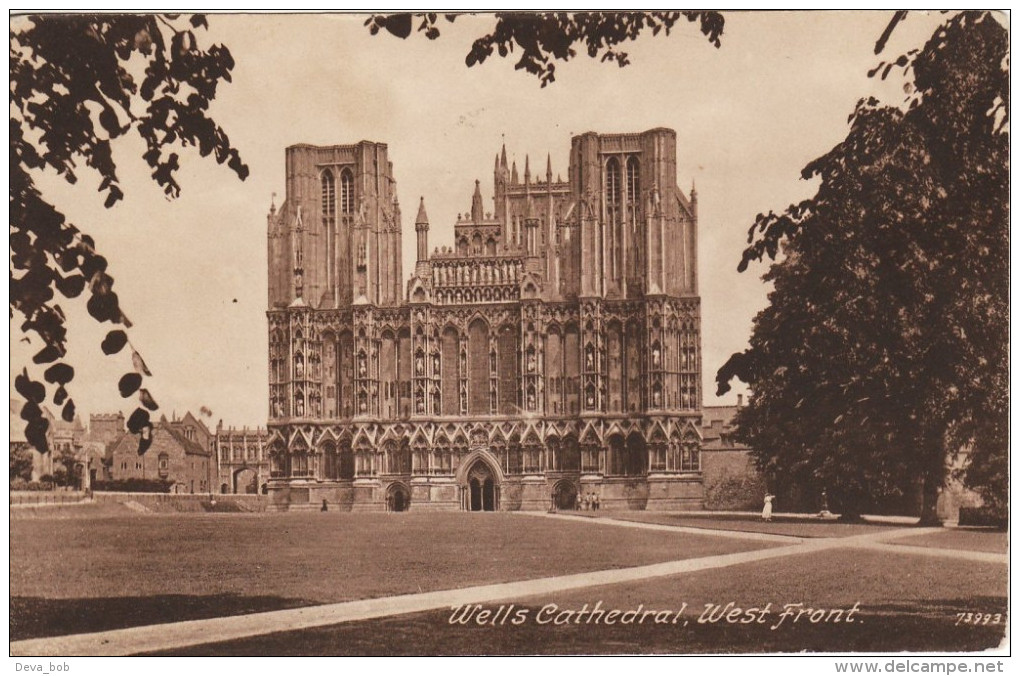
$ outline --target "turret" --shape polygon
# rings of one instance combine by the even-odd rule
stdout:
[[[418,213],[415,222],[415,228],[417,240],[417,261],[421,262],[428,259],[428,238],[429,224],[424,202],[424,198],[422,195],[420,202]]]

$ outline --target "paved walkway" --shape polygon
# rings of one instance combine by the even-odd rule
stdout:
[[[837,538],[800,539],[787,536],[771,536],[789,543],[785,546],[619,569],[606,570],[504,583],[243,615],[137,627],[93,633],[23,640],[11,643],[11,656],[114,656],[163,651],[248,637],[404,614],[452,608],[463,605],[549,594],[583,588],[643,580],[833,549],[861,547],[925,556],[947,556],[996,563],[1008,563],[1008,556],[988,553],[891,545],[883,542],[899,537],[939,532],[939,528],[908,528]],[[551,514],[529,513],[528,515],[631,527],[763,540],[766,534],[702,529]]]

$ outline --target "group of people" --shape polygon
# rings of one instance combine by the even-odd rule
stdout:
[[[575,506],[575,510],[580,511],[598,511],[600,502],[599,496],[595,493],[591,492],[586,495],[579,492],[576,497]]]

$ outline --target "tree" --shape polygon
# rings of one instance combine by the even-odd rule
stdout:
[[[702,34],[716,47],[720,46],[725,19],[718,11],[676,11],[672,12],[627,12],[535,13],[515,12],[494,14],[496,22],[491,32],[475,40],[466,58],[466,65],[470,67],[482,63],[496,51],[503,58],[518,50],[521,55],[514,68],[536,75],[544,87],[555,80],[555,60],[568,61],[577,55],[575,46],[582,47],[591,58],[600,58],[601,62],[614,61],[622,68],[630,63],[628,53],[620,50],[619,46],[650,31],[653,36],[662,33],[669,35],[673,27],[683,19],[698,25]],[[365,22],[374,36],[383,29],[404,40],[411,35],[415,22],[419,22],[417,29],[432,41],[440,36],[440,22],[438,13],[374,15]],[[454,22],[458,14],[444,14],[445,21]]]
[[[716,375],[721,395],[735,376],[749,385],[754,394],[737,419],[742,439],[753,446],[759,464],[776,483],[827,485],[847,515],[859,514],[870,496],[906,490],[904,478],[923,482],[922,523],[936,522],[935,503],[947,473],[947,457],[969,450],[968,482],[993,500],[1006,500],[1004,480],[1008,439],[1008,35],[989,13],[964,12],[947,19],[924,46],[873,70],[885,78],[894,67],[912,75],[911,92],[902,107],[885,106],[873,99],[861,100],[852,116],[850,133],[842,143],[804,168],[803,177],[821,180],[817,195],[778,214],[759,215],[751,228],[739,270],[767,256],[775,261],[763,278],[774,285],[767,308],[756,317],[748,351],[733,355]],[[879,52],[902,13],[898,13],[875,49]]]
[[[80,479],[80,462],[76,454],[72,448],[65,446],[57,452],[55,460],[58,464],[54,468],[54,477],[58,486],[77,487]]]
[[[30,451],[23,444],[12,443],[10,446],[10,481],[20,478],[26,481],[31,480],[33,465],[33,459]]]
[[[40,409],[48,393],[66,421],[73,420],[75,407],[66,387],[74,376],[73,366],[62,360],[66,352],[65,316],[55,296],[74,299],[87,294],[87,312],[98,321],[129,328],[131,324],[121,310],[106,260],[96,249],[92,238],[65,218],[36,187],[35,175],[49,170],[75,184],[81,166],[98,174],[105,207],[110,209],[123,197],[111,142],[132,132],[145,141],[144,161],[152,168],[152,178],[171,199],[181,192],[176,179],[182,147],[196,147],[202,156],[213,155],[218,163],[226,163],[243,181],[248,171],[222,128],[207,115],[220,81],[229,81],[233,60],[228,50],[220,44],[201,49],[195,32],[208,26],[202,14],[183,20],[176,16],[84,15],[48,15],[15,18],[11,23],[10,40],[10,266],[10,313],[22,316],[21,330],[40,339],[43,347],[33,358],[35,364],[48,365],[43,374],[44,383],[33,379],[26,367],[16,379],[15,388],[27,400],[22,412],[29,443],[44,453],[48,450],[46,435],[48,424]],[[132,349],[134,372],[123,375],[118,386],[123,397],[139,396],[140,405],[127,423],[135,434],[150,426],[148,411],[159,407],[141,383],[149,373],[140,355]],[[116,354],[129,343],[124,329],[113,328],[101,344],[104,354]]]

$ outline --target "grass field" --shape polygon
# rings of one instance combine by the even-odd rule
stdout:
[[[325,513],[255,514],[100,514],[62,510],[50,519],[38,512],[11,520],[11,639],[16,640],[213,617],[634,566],[781,546],[777,543],[625,527],[599,522],[606,517],[716,529],[796,535],[805,538],[836,538],[888,530],[883,524],[849,525],[809,519],[788,519],[765,524],[754,518],[643,513],[614,513],[583,521],[504,513],[376,514]],[[290,655],[712,653],[819,651],[858,652],[978,650],[996,646],[1003,636],[1007,599],[1007,566],[926,556],[926,548],[957,549],[998,553],[1005,551],[1007,534],[957,529],[925,535],[904,535],[889,542],[917,546],[917,554],[843,547],[667,577],[509,600],[529,618],[519,626],[451,625],[449,611],[405,615],[189,647],[173,654],[286,654]],[[668,624],[542,624],[534,620],[546,604],[574,610],[600,602],[603,608],[671,611],[679,621]],[[772,629],[785,603],[826,610],[858,608],[854,623],[786,622]],[[770,608],[759,623],[698,622],[707,605]],[[1000,614],[998,621],[977,625],[959,622],[958,613]]]
[[[1008,533],[987,529],[966,529],[960,528],[932,534],[910,536],[895,540],[895,544],[932,548],[939,548],[976,551],[995,553],[1006,553],[1008,548]]]
[[[504,513],[484,514],[363,514],[310,512],[287,514],[224,514],[136,515],[105,518],[15,518],[11,530],[11,639],[56,635],[219,616],[624,567],[762,548],[771,544],[638,530],[594,523],[576,523]]]
[[[835,550],[665,578],[587,589],[539,599],[508,600],[528,611],[528,621],[518,626],[486,626],[451,624],[448,610],[262,636],[246,640],[198,646],[171,653],[181,655],[244,655],[258,653],[289,655],[357,655],[402,654],[437,655],[512,654],[754,653],[816,651],[821,652],[978,651],[998,646],[1005,632],[1006,610],[1006,567],[861,550]],[[539,624],[543,606],[556,603],[557,611],[595,606],[600,601],[603,608],[677,610],[688,604],[678,624],[655,624],[651,615],[642,624]],[[743,609],[772,607],[764,623],[730,624],[723,620],[698,622],[707,605],[732,603]],[[789,616],[777,625],[785,603],[826,610],[860,608],[850,621],[811,624],[807,616],[794,623]],[[999,624],[958,624],[957,612],[1001,614]]]
[[[811,517],[777,517],[767,523],[758,518],[739,515],[729,515],[711,514],[701,515],[689,513],[678,514],[662,512],[631,511],[604,515],[618,519],[683,527],[740,531],[810,538],[844,537],[879,532],[886,529],[903,528],[903,524],[892,524],[881,522],[870,522],[846,524],[832,519],[825,520]]]

